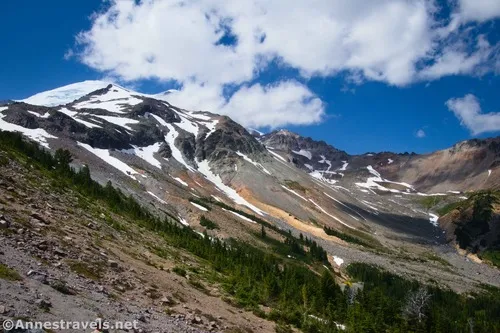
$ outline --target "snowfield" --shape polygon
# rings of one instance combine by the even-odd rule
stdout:
[[[155,158],[154,157],[154,153],[158,152],[161,145],[161,143],[156,143],[154,144],[149,146],[143,147],[132,146],[135,148],[125,150],[121,150],[121,152],[128,154],[135,155],[147,162],[153,166],[158,168],[161,169],[161,163]]]
[[[110,84],[109,82],[89,80],[68,85],[48,91],[42,92],[20,101],[29,104],[47,106],[55,106],[70,103],[96,90],[104,88]]]
[[[50,134],[43,129],[31,129],[27,128],[14,124],[4,121],[3,119],[6,115],[0,115],[0,129],[5,131],[14,132],[19,132],[37,142],[46,148],[49,148],[49,145],[46,139],[57,139],[57,137]]]
[[[196,170],[192,167],[185,161],[181,151],[177,148],[175,144],[175,140],[179,134],[173,125],[164,122],[166,127],[170,130],[169,131],[167,135],[165,135],[165,142],[170,146],[172,153],[172,157],[187,168],[189,170],[194,172]],[[156,115],[155,118],[157,117]]]
[[[205,139],[209,137],[210,135],[216,131],[217,124],[219,123],[219,120],[217,119],[212,121],[207,122],[203,122],[204,126],[208,128],[208,130],[209,130],[205,136]]]
[[[195,137],[195,139],[198,135],[199,129],[198,124],[189,120],[188,120],[186,116],[177,112],[176,112],[180,117],[181,118],[181,122],[180,123],[176,123],[177,126],[182,129],[189,133],[192,133]]]
[[[110,165],[119,170],[128,176],[135,180],[134,174],[138,174],[139,173],[125,163],[114,157],[110,155],[109,150],[105,149],[94,148],[87,144],[79,142],[76,143],[80,146],[98,157]]]
[[[102,127],[98,125],[90,122],[85,121],[76,117],[78,114],[78,112],[69,110],[66,108],[61,108],[60,110],[56,110],[70,117],[76,121],[83,124],[88,127],[91,128],[100,128]],[[41,117],[40,115],[37,116]]]
[[[50,114],[49,112],[44,113],[46,114],[41,115],[38,113],[33,111],[29,111],[29,109],[27,112],[37,117],[42,118],[47,118],[51,115]],[[1,109],[8,109],[6,108],[0,108],[0,112],[4,110]]]
[[[301,149],[300,151],[296,151],[292,150],[292,152],[298,155],[300,155],[304,156],[310,160],[312,159],[312,155],[310,151],[305,150]]]
[[[134,131],[135,130],[128,126],[128,124],[137,124],[140,122],[137,120],[128,118],[112,116],[94,115],[94,116],[102,119],[110,123],[112,123],[119,126],[124,128],[130,131]]]
[[[133,106],[141,103],[143,100],[136,97],[132,96],[132,94],[137,95],[142,95],[128,90],[113,83],[113,87],[106,94],[102,95],[95,96],[91,96],[88,101],[81,102],[73,106],[77,109],[90,108],[98,108],[107,110],[111,112],[121,114],[125,113],[122,109],[127,106]]]
[[[319,163],[323,163],[321,164],[326,163],[328,166],[328,168],[324,171],[321,172],[326,172],[326,173],[330,172],[330,170],[332,166],[331,162],[330,160],[326,160],[326,157],[323,155],[321,155],[321,157],[322,159],[317,162]]]
[[[414,187],[409,184],[401,182],[396,182],[385,179],[382,178],[379,172],[374,169],[370,164],[367,168],[369,172],[374,176],[372,177],[368,177],[365,183],[361,183],[359,182],[355,183],[356,186],[370,190],[376,189],[382,191],[394,193],[405,193],[410,191],[414,191]],[[389,183],[399,185],[407,188],[407,192],[405,192],[395,189],[387,188],[379,183]]]

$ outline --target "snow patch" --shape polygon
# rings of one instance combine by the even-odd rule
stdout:
[[[286,163],[287,163],[287,160],[280,155],[274,152],[269,149],[267,149],[268,151],[269,152],[277,158],[282,161]]]
[[[122,172],[128,176],[135,180],[134,174],[138,174],[139,173],[125,163],[114,157],[110,155],[109,150],[105,149],[94,148],[87,144],[83,143],[77,141],[77,145],[82,147],[95,155],[104,161]]]
[[[350,190],[344,187],[338,185],[334,185],[333,188],[336,189],[341,189],[349,193],[352,193]]]
[[[19,132],[33,140],[37,142],[44,147],[49,148],[49,145],[46,139],[52,138],[53,139],[57,139],[57,137],[50,134],[45,130],[40,128],[34,129],[30,129],[14,124],[4,121],[3,119],[6,115],[1,114],[0,117],[0,129],[5,131],[14,132]]]
[[[436,214],[429,213],[429,220],[431,223],[432,224],[436,227],[438,227],[438,222],[439,216],[435,215]]]
[[[421,196],[445,196],[448,194],[444,193],[429,193],[431,194],[418,192],[417,191],[416,195]],[[403,194],[407,194],[409,193],[404,193],[403,191]]]
[[[208,209],[200,205],[190,201],[191,204],[197,208],[201,210],[206,212],[207,210],[208,212]]]
[[[488,170],[488,177],[491,175],[492,171],[493,170]]]
[[[107,87],[110,83],[101,81],[90,81],[85,81],[68,85],[36,94],[21,101],[30,104],[48,106],[54,106],[66,104],[72,102],[77,99],[94,91],[100,89]]]
[[[222,208],[224,211],[229,212],[238,217],[244,220],[255,224],[256,222],[236,212]]]
[[[333,259],[336,264],[340,267],[344,262],[345,261],[341,258],[336,256],[333,256]]]
[[[324,178],[323,173],[322,171],[314,170],[313,172],[309,173],[310,176],[324,182],[328,183],[332,185],[338,182],[335,180]]]
[[[101,126],[94,124],[90,122],[85,121],[78,118],[75,116],[79,113],[78,112],[69,110],[70,109],[64,108],[59,109],[61,110],[56,110],[70,117],[76,121],[83,124],[88,127],[91,128],[101,128]]]
[[[356,214],[364,220],[366,219],[358,212],[352,208],[346,205],[342,202],[326,193],[327,192],[323,192],[325,195],[339,204],[343,206]],[[355,220],[359,220],[356,217],[352,216]]]
[[[135,155],[152,165],[160,169],[161,169],[161,163],[155,158],[154,157],[154,153],[156,153],[160,150],[161,143],[156,143],[154,144],[149,146],[143,147],[139,147],[135,146],[134,145],[132,149],[121,150],[121,152],[128,154]]]
[[[391,164],[395,161],[389,158],[388,159],[388,164]]]
[[[370,203],[364,200],[360,200],[360,202],[361,202],[371,209],[377,212],[378,212],[378,209],[370,204]]]
[[[163,204],[167,204],[166,202],[153,193],[149,191],[147,191],[147,193],[154,197],[157,200],[161,203]]]
[[[355,228],[344,222],[335,216],[331,214],[324,210],[324,209],[311,199],[308,200],[313,203],[316,207],[322,211],[322,212],[331,217],[340,223],[349,228],[354,229],[356,229]]]
[[[113,113],[121,114],[125,114],[126,112],[121,110],[128,106],[133,106],[138,104],[142,102],[142,100],[137,98],[131,97],[126,97],[118,98],[111,100],[101,100],[102,96],[92,96],[90,100],[79,103],[74,105],[74,108],[79,109],[91,108],[92,109],[103,109]],[[103,96],[109,95],[109,93],[105,95]]]
[[[186,117],[178,113],[181,119],[181,121],[180,123],[176,123],[176,125],[184,130],[189,133],[192,133],[195,137],[196,138],[198,136],[199,128],[197,123],[189,121]]]
[[[191,171],[195,171],[194,168],[187,164],[187,163],[184,159],[182,154],[175,144],[175,140],[179,134],[174,127],[174,126],[165,122],[164,126],[166,126],[169,130],[169,132],[165,136],[165,140],[170,147],[172,151],[172,157],[187,168],[187,169]]]
[[[409,184],[401,182],[395,182],[387,180],[382,178],[379,172],[374,169],[370,164],[367,168],[369,172],[374,176],[372,177],[368,177],[365,183],[355,183],[356,186],[370,190],[375,189],[382,191],[394,193],[406,193],[399,190],[385,187],[383,185],[379,184],[380,182],[385,183],[389,183],[399,185],[407,188],[406,192],[414,191],[413,186]]]
[[[223,183],[219,175],[215,175],[212,171],[207,160],[202,161],[198,162],[198,171],[201,173],[211,182],[231,199],[238,204],[243,205],[247,207],[258,214],[262,216],[264,215],[263,211],[251,204],[246,200],[239,195],[235,190],[228,186]]]
[[[328,166],[327,170],[323,172],[329,173],[332,166],[331,162],[330,160],[326,160],[325,156],[323,155],[321,155],[321,158],[323,158],[319,161],[317,162],[322,163],[326,163]]]
[[[304,197],[302,196],[293,190],[283,185],[281,185],[281,187],[297,196],[306,201],[309,201]]]
[[[157,120],[160,124],[161,125],[166,127],[168,124],[160,117],[154,114],[149,114]]]
[[[27,112],[40,118],[47,118],[51,115],[50,114],[49,112],[44,113],[46,114],[41,115],[38,113],[33,111],[29,111],[29,109]],[[1,107],[0,109],[0,112],[3,111]]]
[[[338,171],[346,171],[347,167],[349,164],[347,161],[342,161],[343,165],[342,166]]]
[[[175,180],[184,186],[188,186],[188,183],[187,183],[180,178],[178,177],[173,177],[174,181]]]
[[[312,156],[311,152],[303,149],[299,150],[301,151],[296,151],[292,150],[292,152],[298,155],[300,155],[304,156],[310,160],[312,159]]]
[[[243,158],[246,161],[250,163],[265,173],[269,175],[271,175],[271,173],[266,169],[262,166],[262,164],[256,162],[251,159],[246,155],[238,151],[237,150],[236,154]]]
[[[127,125],[129,124],[138,124],[139,122],[138,120],[122,117],[110,116],[96,115],[94,116],[100,118],[110,123],[112,123],[119,126],[131,131],[135,131],[130,127]]]
[[[187,227],[189,227],[190,226],[188,222],[183,218],[179,215],[178,216],[179,222],[183,225]]]
[[[208,128],[209,131],[207,133],[206,132],[205,139],[209,137],[210,135],[216,131],[216,127],[219,122],[219,120],[217,119],[210,122],[204,122],[203,125]]]
[[[369,166],[367,166],[368,171],[373,175],[379,178],[381,178],[381,177],[380,173],[375,170],[370,164]]]

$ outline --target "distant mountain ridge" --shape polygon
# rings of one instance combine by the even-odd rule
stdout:
[[[266,145],[269,149],[276,150],[286,154],[288,160],[299,168],[310,173],[319,173],[324,177],[338,179],[340,175],[353,170],[363,169],[370,165],[374,167],[383,175],[393,180],[410,183],[426,191],[435,192],[478,190],[485,188],[500,188],[500,176],[495,171],[500,164],[500,137],[484,139],[473,139],[460,142],[449,148],[428,154],[382,152],[378,153],[367,153],[360,155],[350,155],[322,141],[315,141],[311,138],[306,138],[286,130],[277,130],[259,137],[259,141]]]

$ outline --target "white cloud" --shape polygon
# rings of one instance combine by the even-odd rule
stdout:
[[[459,12],[463,19],[467,21],[484,21],[500,17],[500,1],[496,0],[459,0]]]
[[[475,50],[471,52],[466,49],[470,46],[464,43],[454,43],[445,47],[442,51],[442,53],[436,56],[433,64],[425,68],[418,74],[421,79],[432,80],[448,75],[471,74],[484,74],[480,66],[488,62],[491,56],[495,54],[494,50],[486,39],[482,35],[478,35]],[[492,70],[495,68],[492,65]]]
[[[265,127],[275,128],[293,124],[298,125],[308,125],[320,122],[325,117],[324,106],[321,100],[317,97],[305,86],[295,81],[282,81],[277,84],[264,86],[256,84],[250,86],[244,85],[233,94],[227,102],[219,86],[206,86],[201,87],[195,84],[187,84],[180,90],[163,97],[175,105],[180,105],[186,109],[197,110],[202,109],[229,116],[234,120],[246,127],[260,128]]]
[[[423,129],[419,129],[415,134],[416,137],[418,138],[422,138],[426,137],[426,134],[424,130]]]
[[[218,85],[201,84],[191,82],[185,83],[182,89],[172,92],[164,97],[168,102],[189,110],[198,110],[218,112],[226,102],[223,96],[222,86]]]
[[[482,113],[480,104],[475,95],[468,94],[461,98],[452,98],[445,103],[449,110],[453,112],[460,121],[462,125],[468,129],[474,135],[475,135],[487,132],[500,131],[500,112]]]
[[[292,124],[301,125],[308,125],[320,122],[324,115],[324,107],[323,102],[308,90],[305,86],[293,81],[285,81],[276,85],[264,86],[257,84],[250,86],[245,86],[237,91],[231,98],[227,104],[220,110],[222,114],[226,114],[247,127],[271,127],[272,129]]]
[[[238,0],[144,0],[138,3],[133,0],[111,0],[106,11],[94,14],[91,28],[77,35],[79,59],[90,67],[126,81],[145,79],[176,80],[183,88],[175,98],[185,108],[208,109],[230,107],[244,95],[252,94],[268,107],[269,126],[274,126],[273,112],[277,116],[283,114],[281,106],[268,104],[277,100],[278,90],[255,87],[255,92],[248,87],[272,59],[297,69],[302,77],[346,75],[352,83],[359,84],[366,80],[379,81],[392,85],[403,86],[422,80],[433,80],[446,75],[467,74],[482,74],[495,69],[491,64],[493,47],[482,37],[470,40],[468,30],[462,24],[474,17],[483,20],[487,16],[471,13],[466,0],[462,0],[451,17],[440,17],[440,7],[432,0],[353,0],[349,1],[335,0]],[[226,85],[240,86],[244,89],[234,102],[223,97],[222,91]],[[317,121],[316,112],[307,110],[308,120],[294,113],[290,113],[289,124],[299,124]],[[228,45],[218,43],[228,30],[238,43]],[[495,5],[485,0],[481,0],[481,6],[493,12]],[[290,91],[289,83],[278,81],[279,90]],[[292,105],[302,105],[300,94]],[[240,113],[251,116],[242,104]]]
[[[342,1],[316,0],[313,6],[309,1],[265,0],[240,0],[236,6],[233,1],[205,0],[192,0],[181,2],[174,0],[144,1],[137,5],[132,1],[123,0],[113,2],[107,11],[96,15],[91,29],[79,34],[78,41],[84,48],[81,59],[85,64],[102,71],[110,71],[127,80],[146,78],[173,79],[183,82],[189,78],[206,83],[241,83],[247,81],[271,59],[278,58],[288,65],[299,69],[304,76],[329,75],[345,70],[362,72],[367,78],[398,85],[410,83],[414,77],[415,64],[432,50],[433,36],[431,30],[433,24],[432,7],[429,1],[384,0],[367,2],[363,0]],[[237,38],[237,45],[228,46],[217,43],[228,27]]]

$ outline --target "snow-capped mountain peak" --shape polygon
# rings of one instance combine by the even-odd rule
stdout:
[[[20,101],[28,104],[44,106],[51,106],[64,105],[80,98],[92,92],[106,87],[112,83],[104,81],[94,80],[89,80],[71,84],[50,90],[38,93]]]

